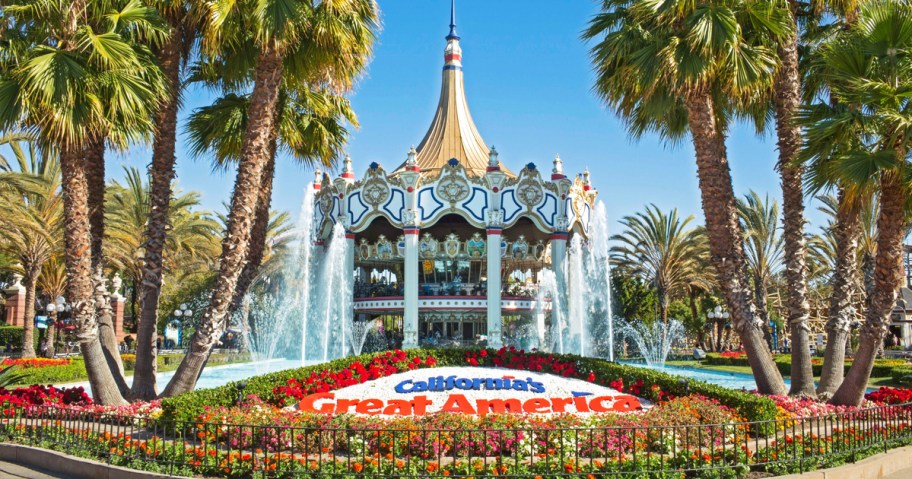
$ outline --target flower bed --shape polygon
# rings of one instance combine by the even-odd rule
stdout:
[[[756,420],[775,419],[778,413],[775,403],[770,399],[694,380],[685,380],[663,372],[613,363],[594,358],[520,351],[505,348],[500,350],[465,350],[453,349],[394,351],[341,359],[318,365],[278,372],[251,378],[245,382],[244,394],[254,394],[268,404],[285,405],[313,392],[324,392],[409,370],[439,366],[477,366],[498,367],[547,373],[584,380],[607,386],[619,380],[623,386],[617,389],[655,401],[694,393],[717,400],[720,404],[734,409],[740,416]],[[238,382],[233,382],[219,388],[205,389],[162,400],[163,421],[190,423],[205,412],[205,407],[231,406],[236,402],[238,395]]]
[[[64,358],[57,359],[47,358],[7,358],[2,361],[2,366],[16,366],[24,369],[53,367],[54,366],[65,366],[70,364],[70,359]]]
[[[66,388],[57,388],[53,386],[34,385],[27,387],[11,389],[0,388],[0,406],[4,416],[8,416],[14,408],[23,408],[27,409],[32,406],[56,405],[61,406],[82,406],[91,404],[92,400],[85,392],[82,387]]]

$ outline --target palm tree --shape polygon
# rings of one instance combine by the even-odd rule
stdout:
[[[2,31],[7,54],[0,57],[0,129],[23,127],[34,131],[42,147],[55,151],[59,156],[63,179],[65,256],[68,279],[68,293],[94,399],[103,404],[124,404],[121,382],[116,381],[99,339],[92,275],[92,232],[90,219],[88,145],[104,136],[110,144],[122,148],[151,129],[150,112],[165,92],[158,69],[140,40],[154,42],[165,33],[155,12],[134,1],[115,6],[96,2],[51,0],[5,2],[3,15],[21,28]]]
[[[269,213],[276,156],[281,152],[290,154],[294,159],[308,166],[319,164],[327,168],[332,167],[346,145],[348,132],[345,123],[358,127],[357,119],[348,99],[325,89],[296,92],[283,91],[280,96],[277,134],[273,139],[272,154],[265,170],[249,245],[249,256],[235,288],[231,309],[236,311],[256,276],[263,259],[269,219]],[[249,105],[249,97],[230,93],[208,106],[197,109],[191,116],[187,127],[193,152],[197,156],[214,155],[213,168],[223,169],[237,162],[240,155],[239,146],[242,142],[247,119],[246,115]]]
[[[37,283],[43,267],[59,247],[59,239],[62,226],[62,199],[60,189],[60,165],[55,156],[40,154],[31,146],[27,156],[18,146],[14,150],[18,166],[17,174],[33,187],[18,194],[10,191],[0,195],[0,207],[5,213],[0,220],[0,250],[19,261],[17,269],[23,275],[25,291],[25,318],[22,351],[23,357],[35,357],[34,340],[34,324]]]
[[[760,122],[765,116],[756,105],[758,97],[772,86],[777,59],[770,40],[788,33],[789,24],[771,3],[734,0],[701,1],[632,2],[628,0],[604,0],[602,12],[596,15],[582,36],[588,40],[599,39],[591,53],[596,73],[595,91],[627,122],[628,131],[635,137],[654,131],[666,140],[679,141],[689,132],[695,149],[699,183],[711,255],[722,292],[733,320],[733,327],[742,339],[760,392],[784,394],[785,386],[764,340],[751,295],[725,143],[729,119],[735,112],[756,113]]]
[[[233,48],[253,44],[257,52],[247,113],[247,120],[218,275],[209,303],[190,342],[190,348],[162,395],[168,396],[184,392],[193,388],[212,348],[220,338],[243,266],[249,255],[249,247],[264,175],[268,171],[280,110],[279,98],[284,86],[296,91],[321,83],[340,90],[350,88],[355,77],[363,71],[372,49],[378,18],[377,6],[373,0],[345,0],[334,2],[320,2],[313,0],[216,1],[206,4],[211,10],[207,16],[210,21],[204,28],[202,47],[207,55],[228,59],[237,53]]]
[[[807,246],[804,230],[804,194],[802,186],[803,166],[797,159],[802,142],[802,133],[797,118],[802,98],[802,79],[799,69],[799,20],[801,3],[795,0],[788,0],[788,17],[791,26],[778,43],[779,69],[775,79],[773,95],[779,155],[776,167],[780,175],[783,200],[783,232],[785,277],[788,293],[786,298],[787,314],[792,346],[791,379],[790,395],[810,396],[814,394],[814,379],[809,350],[809,327],[810,308],[808,300],[808,269],[806,264]],[[767,324],[765,303],[758,306]]]
[[[770,202],[769,197],[761,198],[758,193],[752,191],[737,201],[738,214],[745,237],[745,245],[746,261],[753,278],[755,297],[758,309],[758,315],[763,322],[764,335],[770,349],[773,350],[772,339],[769,327],[769,318],[767,301],[768,293],[773,278],[780,270],[784,254],[783,237],[778,235],[779,204],[775,201]],[[793,328],[802,326],[792,324]]]
[[[844,378],[844,368],[847,342],[849,338],[851,324],[856,314],[852,299],[858,283],[858,260],[860,229],[859,215],[862,205],[866,201],[849,188],[840,188],[838,199],[830,195],[820,197],[823,204],[820,209],[831,217],[828,233],[833,238],[832,259],[831,295],[826,326],[827,343],[820,380],[817,390],[818,397],[825,400],[830,398]]]
[[[693,282],[693,271],[700,267],[701,248],[705,241],[700,228],[687,228],[694,217],[679,219],[677,209],[672,209],[667,215],[652,204],[647,206],[645,212],[625,217],[620,221],[625,229],[621,234],[612,236],[613,241],[618,241],[620,245],[613,247],[611,252],[615,263],[620,271],[640,278],[646,282],[655,286],[659,304],[660,318],[664,324],[668,322],[668,310],[671,298],[682,295],[688,291]]]
[[[106,206],[107,235],[105,245],[109,266],[120,272],[124,278],[138,288],[144,277],[145,251],[143,226],[147,223],[151,208],[151,181],[145,181],[139,170],[135,168],[126,168],[123,183],[114,180],[108,188]],[[193,210],[200,205],[199,193],[191,192],[182,194],[178,193],[169,202],[170,206],[168,216],[169,231],[162,253],[163,277],[172,278],[181,269],[192,268],[196,263],[204,270],[214,264],[217,256],[217,238],[222,230],[217,220],[205,211]]]
[[[156,115],[151,164],[149,170],[151,179],[149,216],[144,228],[142,280],[138,282],[141,305],[138,324],[135,371],[131,392],[134,397],[147,400],[152,399],[156,394],[155,384],[156,360],[155,336],[164,270],[164,250],[168,235],[170,202],[172,198],[172,184],[175,174],[175,152],[177,136],[177,117],[183,85],[181,81],[181,67],[188,59],[200,26],[199,3],[181,0],[163,0],[155,3],[170,27],[168,38],[154,49],[170,93],[161,101]]]
[[[832,95],[839,101],[837,106],[814,105],[808,123],[808,136],[814,138],[825,137],[824,131],[847,131],[854,134],[854,141],[838,142],[842,148],[829,158],[829,170],[840,184],[856,185],[860,188],[876,187],[879,194],[879,206],[873,292],[869,298],[860,344],[853,365],[830,401],[836,404],[858,404],[862,399],[875,356],[879,348],[904,275],[902,268],[902,245],[906,229],[906,198],[909,193],[908,172],[908,155],[912,140],[912,102],[905,93],[912,88],[912,6],[898,1],[871,2],[863,7],[857,23],[822,49],[821,54]],[[839,107],[852,104],[852,108]]]

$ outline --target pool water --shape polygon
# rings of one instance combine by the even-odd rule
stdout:
[[[197,389],[218,387],[233,381],[243,380],[255,376],[288,369],[298,368],[302,366],[301,360],[275,359],[273,360],[259,361],[220,366],[208,367],[204,369],[197,383]],[[157,373],[157,382],[160,388],[170,381],[175,371]]]
[[[743,389],[749,391],[757,388],[753,375],[748,374],[708,370],[690,367],[674,366],[650,366],[640,363],[626,363],[627,365],[658,370],[671,374],[722,386],[731,389]],[[786,386],[790,386],[790,379],[784,379]]]

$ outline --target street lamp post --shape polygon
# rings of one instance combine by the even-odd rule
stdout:
[[[188,305],[185,303],[181,303],[179,308],[174,311],[175,320],[172,322],[172,326],[177,330],[177,338],[176,347],[182,347],[182,324],[183,320],[188,319],[193,313],[193,311],[189,309]]]
[[[69,311],[70,307],[62,296],[56,299],[56,302],[52,301],[47,304],[46,309],[48,313],[49,324],[47,330],[47,356],[53,358],[56,353],[57,331],[56,324],[59,312]]]

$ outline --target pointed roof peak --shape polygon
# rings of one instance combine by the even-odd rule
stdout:
[[[449,24],[450,30],[448,36],[445,38],[448,40],[453,39],[458,40],[461,38],[457,35],[456,28],[456,19],[455,0],[451,0],[451,5],[450,26]]]
[[[444,61],[441,90],[436,112],[428,130],[416,149],[417,166],[421,171],[438,172],[454,158],[464,167],[469,175],[479,177],[487,172],[491,152],[482,138],[475,125],[470,114],[465,92],[462,65],[462,52],[456,32],[455,9],[455,0],[451,0],[450,34],[446,37],[447,44],[444,50]],[[406,170],[409,165],[403,162],[396,171]],[[503,167],[502,171],[513,177],[510,171]]]

